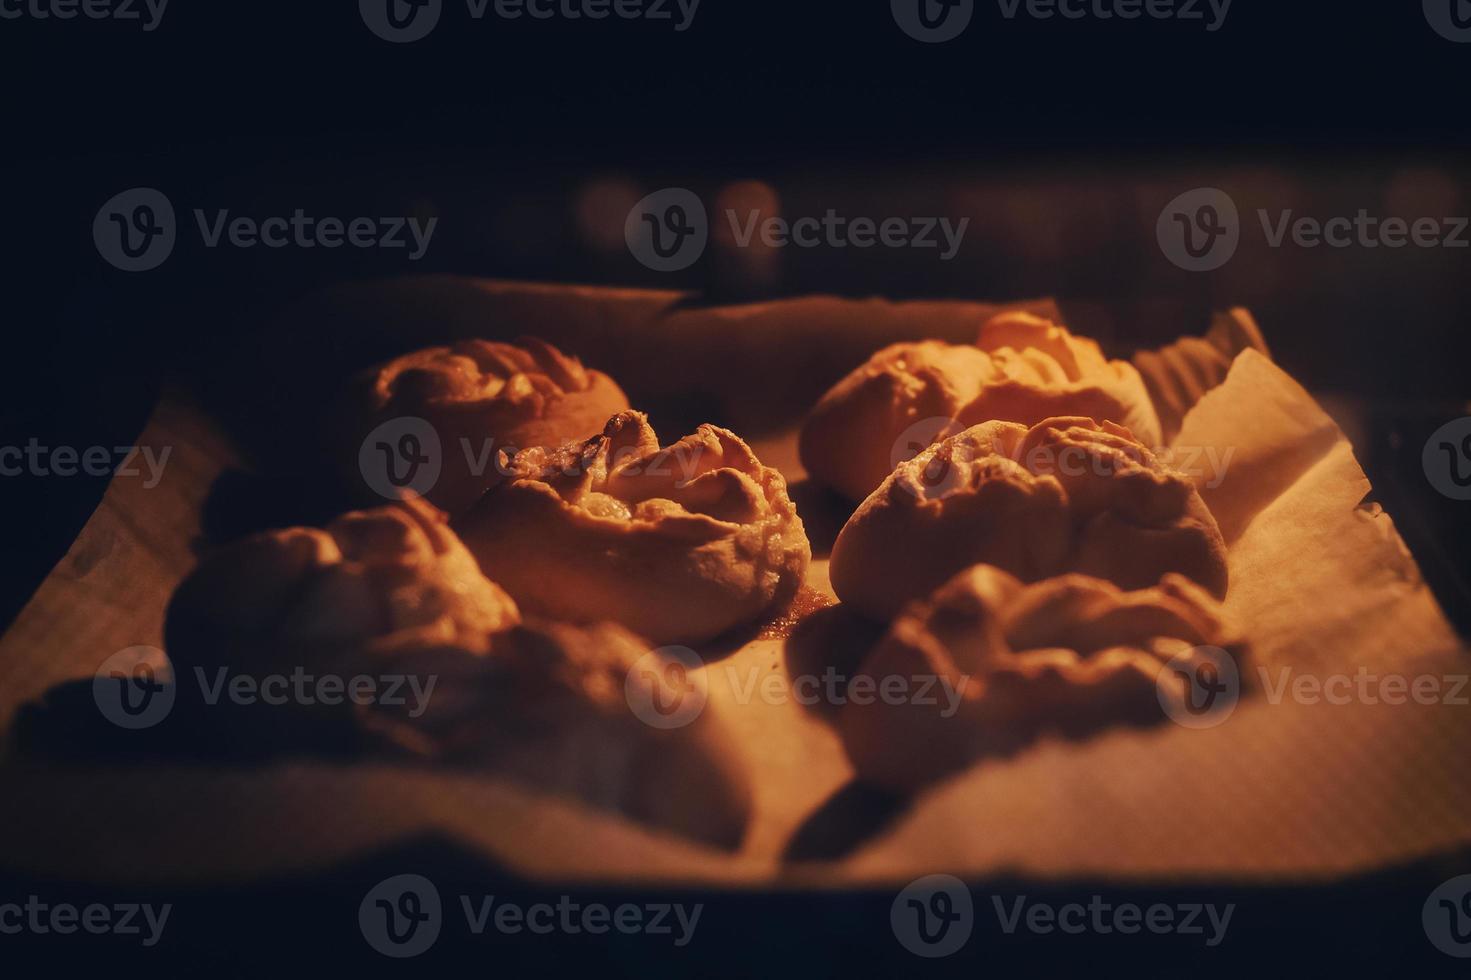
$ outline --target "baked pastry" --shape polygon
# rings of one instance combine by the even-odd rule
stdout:
[[[751,807],[750,781],[740,751],[716,706],[707,702],[703,678],[616,625],[527,624],[493,635],[490,656],[452,646],[424,650],[412,657],[417,670],[440,677],[436,695],[423,713],[375,707],[364,716],[369,729],[385,742],[418,757],[493,772],[552,795],[567,797],[723,848],[735,849],[743,838]],[[638,712],[665,712],[665,718]]]
[[[1204,677],[1206,657],[1243,653],[1224,624],[1220,606],[1197,584],[1171,573],[1149,588],[1128,592],[1088,575],[1068,575],[1028,585],[992,565],[978,565],[961,572],[930,596],[905,608],[856,673],[871,690],[882,690],[885,678],[902,678],[906,690],[918,690],[917,681],[933,679],[931,696],[907,698],[850,697],[839,712],[839,734],[861,780],[907,794],[986,757],[1011,754],[1047,734],[1079,739],[1115,725],[1148,725],[1179,714],[1198,669]]]
[[[1074,336],[1063,327],[1026,312],[1007,312],[984,323],[974,346],[931,341],[895,344],[883,349],[827,392],[809,416],[800,434],[800,458],[811,477],[856,501],[864,499],[897,466],[937,440],[983,422],[1001,420],[1030,425],[1055,416],[1082,416],[1124,424],[1148,446],[1159,446],[1159,420],[1138,373],[1128,362],[1106,360],[1095,341]]]
[[[630,405],[624,393],[608,375],[584,367],[581,362],[538,338],[521,338],[515,345],[476,339],[407,353],[361,378],[350,400],[356,438],[348,440],[354,453],[374,429],[393,419],[423,419],[437,435],[440,472],[423,496],[452,515],[462,512],[502,476],[495,465],[499,451],[555,445],[581,437]]]
[[[217,671],[262,682],[268,676],[301,677],[306,699],[237,706],[226,699],[198,712],[205,741],[222,731],[249,754],[274,751],[400,754],[497,773],[551,794],[571,797],[722,846],[735,847],[742,837],[750,804],[747,778],[713,709],[706,705],[677,728],[657,729],[639,718],[636,704],[680,705],[703,681],[673,669],[626,630],[606,623],[583,629],[557,625],[522,626],[515,602],[485,576],[439,512],[417,498],[373,511],[344,515],[324,530],[300,528],[259,535],[214,554],[180,587],[171,603],[167,631],[170,656],[183,676],[202,670],[200,682],[180,688],[197,694],[216,682]],[[355,678],[372,682],[349,698]]]
[[[455,524],[486,574],[501,584],[529,614],[577,623],[618,622],[657,644],[706,640],[760,616],[767,609],[796,595],[810,560],[810,546],[781,474],[761,463],[744,441],[730,431],[710,425],[662,450],[645,414],[626,411],[606,421],[602,434],[580,444],[523,450],[507,463],[510,476]]]
[[[434,643],[452,643],[484,652],[492,635],[521,622],[515,601],[482,574],[473,557],[448,526],[447,516],[420,500],[412,499],[376,509],[342,515],[325,529],[295,528],[255,535],[207,557],[178,588],[169,606],[166,635],[170,658],[182,666],[227,667],[255,675],[299,668],[316,673],[339,672],[375,661],[389,661],[398,650]]]
[[[1268,357],[1270,353],[1259,328],[1251,314],[1244,309],[1237,308],[1215,316],[1208,332],[1203,337],[1186,337],[1159,350],[1138,352],[1132,359],[1149,393],[1159,418],[1164,442],[1171,443],[1179,433],[1185,414],[1211,390],[1222,383],[1236,357],[1244,350],[1253,349]]]
[[[1033,426],[997,421],[975,426],[932,446],[899,467],[858,508],[837,537],[831,554],[830,577],[837,597],[860,612],[886,622],[907,603],[928,594],[959,571],[979,562],[994,565],[1029,583],[1071,571],[1097,576],[1126,589],[1143,588],[1170,571],[1182,573],[1220,597],[1228,587],[1225,546],[1216,522],[1188,477],[1164,465],[1123,426],[1081,418],[1052,418]]]

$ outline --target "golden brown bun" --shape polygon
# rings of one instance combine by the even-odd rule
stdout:
[[[1138,372],[1127,362],[1107,360],[1094,341],[1072,336],[1065,328],[1029,313],[1011,312],[992,317],[982,328],[974,346],[928,341],[890,345],[833,387],[814,408],[800,434],[800,458],[812,478],[857,501],[866,497],[898,465],[940,438],[987,421],[1000,420],[1030,425],[1054,416],[1078,416],[1110,420],[1128,427],[1149,446],[1159,445],[1159,421]]]
[[[898,792],[911,792],[985,757],[1010,754],[1048,733],[1077,740],[1114,725],[1148,725],[1159,721],[1188,694],[1189,676],[1160,675],[1170,662],[1193,664],[1199,646],[1222,648],[1234,658],[1238,653],[1213,598],[1181,575],[1167,575],[1152,587],[1129,593],[1089,576],[1068,575],[1028,585],[992,565],[978,565],[960,573],[929,597],[906,608],[858,671],[879,691],[885,678],[904,678],[909,691],[924,685],[937,694],[928,699],[849,698],[839,717],[840,733],[860,779]],[[939,691],[959,692],[947,700]]]
[[[499,451],[558,445],[593,431],[611,415],[629,408],[627,396],[609,376],[584,366],[549,343],[533,338],[522,338],[515,344],[473,340],[417,351],[395,359],[362,379],[353,397],[351,452],[356,453],[364,438],[381,423],[400,418],[425,419],[437,433],[442,466],[438,479],[425,495],[434,504],[456,516],[503,477],[495,466]]]
[[[795,595],[810,560],[810,546],[781,474],[761,463],[742,439],[727,430],[710,425],[662,450],[645,414],[627,411],[608,420],[602,434],[579,445],[522,451],[509,464],[510,477],[457,522],[457,529],[487,575],[499,582],[529,614],[580,623],[616,622],[657,643],[703,641],[760,616],[768,608]]]
[[[1248,311],[1238,308],[1216,316],[1209,331],[1202,337],[1187,337],[1155,351],[1140,351],[1133,359],[1159,416],[1164,441],[1172,442],[1180,430],[1184,417],[1209,391],[1222,383],[1236,357],[1244,350],[1253,349],[1270,356],[1266,343],[1254,319]]]
[[[886,622],[909,602],[927,595],[957,572],[976,563],[992,564],[1028,582],[1072,571],[1098,576],[1126,589],[1146,587],[1170,571],[1184,574],[1220,597],[1226,593],[1227,577],[1225,546],[1216,522],[1189,479],[1164,465],[1123,426],[1081,418],[1053,418],[1031,427],[1009,422],[988,422],[950,437],[900,466],[862,503],[836,539],[831,556],[831,581],[839,598],[864,614]]]
[[[716,708],[703,700],[703,678],[669,667],[674,663],[623,628],[610,623],[581,628],[561,623],[520,626],[494,636],[489,657],[456,648],[426,649],[416,659],[419,670],[442,678],[434,697],[420,716],[377,710],[368,713],[369,723],[381,738],[417,756],[492,771],[551,794],[575,799],[717,846],[735,849],[743,838],[751,807],[750,781],[737,746]],[[674,727],[656,727],[643,721],[638,710],[655,703],[681,709],[685,698],[700,698],[698,711],[678,715]]]
[[[182,666],[227,667],[256,675],[299,668],[315,673],[340,672],[373,664],[373,669],[390,668],[396,652],[433,643],[453,643],[484,651],[492,634],[520,623],[515,601],[482,574],[473,557],[451,530],[444,514],[418,499],[341,516],[325,529],[296,528],[255,535],[208,556],[178,588],[169,606],[167,632],[169,656]]]
[[[611,623],[583,629],[556,625],[522,626],[515,602],[487,578],[448,526],[444,515],[418,499],[344,516],[324,530],[300,528],[259,535],[212,555],[179,589],[169,609],[168,647],[186,690],[195,691],[194,669],[257,678],[303,672],[312,679],[372,677],[386,696],[331,704],[190,705],[205,721],[204,738],[225,729],[224,744],[252,753],[263,745],[288,752],[385,751],[487,770],[555,795],[567,796],[718,845],[734,848],[742,838],[750,807],[748,779],[713,708],[706,708],[678,729],[660,730],[641,721],[625,684],[643,691],[641,703],[680,704],[699,680],[668,671],[643,641]]]

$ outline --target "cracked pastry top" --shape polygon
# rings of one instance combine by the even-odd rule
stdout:
[[[586,435],[611,415],[629,408],[625,394],[607,374],[584,367],[578,359],[537,338],[521,338],[514,344],[474,339],[406,354],[375,370],[361,382],[360,401],[366,400],[366,420],[359,420],[359,440],[378,424],[393,418],[423,418],[439,435],[443,464],[439,480],[425,495],[433,503],[453,514],[461,513],[501,477],[494,464],[499,451],[554,445]]]
[[[398,652],[443,643],[485,652],[491,635],[521,622],[516,604],[503,590],[483,576],[473,557],[449,527],[445,514],[416,499],[372,510],[344,514],[325,528],[293,528],[259,534],[224,548],[205,559],[175,592],[168,612],[167,639],[170,656],[187,666],[225,666],[253,674],[298,668],[318,672],[356,673],[362,667],[390,665]]]
[[[810,559],[810,543],[780,473],[763,465],[743,440],[726,429],[704,424],[694,433],[662,449],[644,413],[623,412],[606,421],[602,434],[579,444],[523,450],[508,462],[509,477],[455,524],[487,575],[501,584],[528,613],[573,622],[615,621],[656,643],[701,641],[753,620],[797,592]]]
[[[998,568],[982,564],[962,571],[930,596],[905,608],[857,671],[879,690],[885,678],[902,678],[910,691],[922,680],[937,679],[928,698],[850,699],[839,715],[839,732],[861,780],[895,791],[909,793],[984,758],[1009,755],[1048,734],[1077,740],[1117,725],[1146,726],[1173,716],[1191,692],[1195,671],[1205,677],[1207,658],[1244,653],[1223,621],[1219,604],[1196,583],[1170,573],[1148,588],[1128,592],[1093,577],[1071,574],[1028,585]]]
[[[1009,311],[984,323],[974,346],[928,341],[895,344],[883,349],[829,390],[814,408],[800,433],[800,460],[813,478],[854,500],[863,500],[897,465],[944,436],[993,419],[1030,425],[1053,416],[1082,416],[1122,423],[1150,447],[1160,444],[1160,422],[1138,371],[1128,362],[1107,360],[1094,340],[1073,336],[1066,328],[1031,314]]]
[[[1163,464],[1123,426],[1081,418],[1052,418],[1031,426],[998,421],[972,427],[930,447],[896,469],[857,509],[834,543],[830,569],[833,588],[843,602],[875,619],[888,620],[910,601],[921,598],[961,570],[979,562],[994,565],[1028,582],[1071,572],[1087,573],[1127,589],[1146,587],[1170,571],[1183,574],[1219,597],[1225,595],[1228,577],[1224,542],[1215,520],[1189,478]]]

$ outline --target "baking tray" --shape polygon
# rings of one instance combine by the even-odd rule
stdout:
[[[929,337],[965,342],[1000,305],[962,302],[897,303],[816,297],[737,307],[706,307],[687,294],[431,278],[332,289],[262,321],[230,370],[166,394],[137,442],[172,454],[161,484],[116,477],[88,526],[0,642],[0,721],[7,733],[2,783],[14,805],[0,809],[0,868],[13,875],[122,887],[251,889],[335,872],[433,841],[469,862],[541,886],[692,888],[734,894],[881,892],[937,871],[979,881],[1018,876],[1033,882],[1109,881],[1113,887],[1315,887],[1459,859],[1471,842],[1471,774],[1460,759],[1471,732],[1471,711],[1452,705],[1306,705],[1248,697],[1219,728],[1112,731],[1078,744],[1044,740],[1014,758],[988,762],[907,802],[857,786],[827,716],[793,702],[724,704],[755,775],[755,814],[743,848],[727,854],[475,772],[299,756],[239,767],[186,757],[167,745],[166,728],[130,734],[87,719],[88,682],[106,656],[131,645],[161,645],[166,598],[203,548],[254,529],[328,519],[339,505],[313,469],[326,393],[359,368],[412,348],[462,337],[541,335],[617,378],[667,442],[706,420],[731,426],[788,479],[815,546],[809,588],[829,595],[826,554],[847,506],[806,482],[795,454],[796,423],[827,386],[885,342]],[[1468,658],[1334,423],[1283,370],[1251,352],[1187,420],[1179,442],[1232,450],[1235,470],[1206,495],[1229,538],[1233,584],[1227,605],[1264,668],[1321,674],[1365,670],[1446,677],[1467,673]],[[730,701],[754,679],[853,663],[874,631],[828,608],[795,626],[700,648],[712,699]],[[1011,304],[1060,317],[1051,301]]]

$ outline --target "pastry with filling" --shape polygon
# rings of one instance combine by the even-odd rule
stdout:
[[[800,459],[812,478],[860,502],[898,466],[941,438],[981,423],[1000,419],[1030,425],[1054,416],[1084,416],[1123,424],[1148,446],[1159,446],[1161,425],[1138,371],[1128,362],[1107,360],[1094,341],[1072,335],[1066,328],[1026,312],[1007,312],[984,324],[974,346],[930,341],[897,344],[884,348],[827,392],[809,416],[800,434]]]
[[[611,415],[629,408],[627,397],[613,379],[537,338],[522,338],[513,344],[474,339],[405,354],[362,378],[353,398],[356,433],[351,445],[354,452],[368,434],[381,423],[398,418],[419,418],[428,422],[438,435],[442,464],[439,478],[424,496],[451,514],[461,513],[502,477],[495,464],[499,451],[558,445],[593,431]]]
[[[810,544],[781,474],[762,464],[743,440],[726,429],[703,424],[696,433],[662,449],[644,413],[624,412],[608,420],[600,436],[556,449],[525,449],[508,462],[509,477],[455,524],[487,575],[502,585],[528,614],[576,623],[616,622],[657,644],[699,642],[756,620],[797,593],[810,560]]]
[[[962,571],[930,596],[904,609],[858,671],[871,690],[881,690],[885,678],[900,678],[910,691],[933,677],[934,698],[850,698],[839,713],[839,734],[861,780],[895,792],[910,793],[985,758],[1010,755],[1046,735],[1079,740],[1114,726],[1147,726],[1183,710],[1197,672],[1203,677],[1226,655],[1238,666],[1243,650],[1224,624],[1219,604],[1199,586],[1180,575],[1168,574],[1151,587],[1129,592],[1094,577],[1072,574],[1028,585],[996,567],[980,565]]]
[[[1147,587],[1169,572],[1182,573],[1216,596],[1225,596],[1228,578],[1224,543],[1216,522],[1189,478],[1162,463],[1123,426],[1084,418],[1052,418],[1032,426],[997,421],[976,426],[948,438],[899,466],[858,508],[834,541],[830,570],[834,591],[843,602],[871,618],[887,621],[909,602],[924,597],[959,571],[977,563],[991,564],[1029,583],[1073,571],[1094,576],[1129,590]]]

